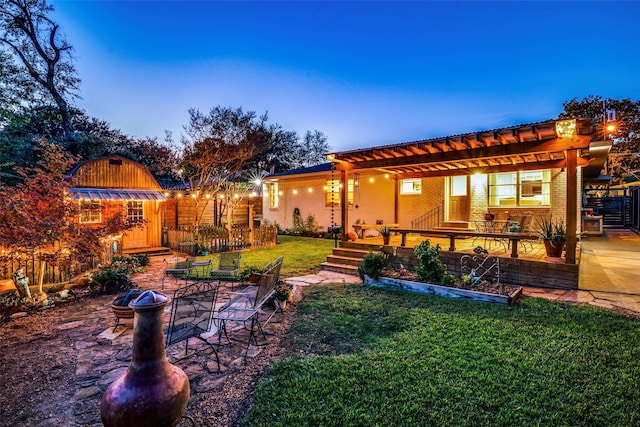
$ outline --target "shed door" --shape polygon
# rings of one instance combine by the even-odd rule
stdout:
[[[142,228],[138,227],[128,230],[123,239],[123,249],[146,247],[148,246],[147,233],[147,227],[145,224]],[[144,201],[127,201],[125,206],[127,218],[130,221],[139,221],[144,219]]]
[[[469,180],[468,176],[452,176],[449,181],[449,191],[448,196],[449,200],[448,219],[451,221],[465,221],[469,219],[470,204],[469,189]]]

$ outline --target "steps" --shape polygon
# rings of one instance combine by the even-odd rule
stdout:
[[[357,269],[365,255],[371,251],[368,249],[360,249],[363,245],[357,245],[357,247],[350,247],[348,243],[344,243],[342,247],[334,248],[331,255],[327,256],[327,261],[320,264],[321,270],[337,272],[352,275],[358,275]]]
[[[145,254],[151,256],[157,256],[172,255],[173,251],[167,247],[149,247],[145,248],[138,248],[124,249],[122,252],[127,255],[132,255]]]

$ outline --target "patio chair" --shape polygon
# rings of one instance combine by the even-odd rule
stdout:
[[[264,305],[273,295],[275,291],[275,286],[279,279],[283,257],[279,257],[275,262],[269,264],[264,268],[258,285],[253,289],[247,289],[243,292],[231,293],[235,295],[222,307],[214,314],[213,319],[217,323],[218,329],[218,346],[222,341],[222,335],[230,344],[231,340],[229,336],[227,325],[232,322],[247,324],[249,322],[249,335],[244,357],[246,362],[249,348],[252,342],[259,347],[258,338],[258,334],[262,335],[263,339],[266,340],[266,336],[258,316]],[[269,322],[273,314],[264,321],[265,324]]]
[[[210,274],[213,278],[220,279],[226,279],[231,281],[231,285],[232,291],[234,282],[237,281],[241,257],[241,252],[237,251],[238,252],[223,252],[218,255],[218,265],[216,269],[210,270]]]
[[[529,213],[527,214],[522,214],[519,225],[520,227],[520,232],[524,234],[532,234],[533,232],[531,225],[533,220],[533,216]],[[523,239],[519,240],[520,244],[526,254],[527,250],[526,244],[528,244],[530,250],[533,250],[533,242],[539,239]]]
[[[180,278],[186,283],[194,268],[192,260],[188,258],[183,262],[177,262],[177,255],[175,264],[171,264],[165,259],[163,260],[165,267],[164,272],[161,283],[161,289],[164,290],[165,279],[169,278],[173,278],[177,283]]]
[[[207,341],[204,335],[212,332],[213,318],[219,287],[217,283],[199,281],[177,289],[173,295],[169,325],[166,329],[166,336],[165,347],[169,346],[179,342],[185,341],[185,355],[188,355],[188,339],[193,338],[201,340],[210,347],[215,355],[219,372],[220,363],[216,347]]]

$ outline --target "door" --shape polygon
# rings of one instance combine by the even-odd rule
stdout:
[[[148,246],[147,233],[147,226],[145,225],[141,227],[136,227],[126,231],[126,234],[123,238],[123,249],[139,248]],[[128,221],[141,221],[145,219],[144,214],[144,201],[134,201],[125,201],[125,209]]]
[[[470,202],[469,192],[470,194],[469,180],[469,176],[454,176],[449,178],[448,203],[448,221],[465,221],[469,220]]]

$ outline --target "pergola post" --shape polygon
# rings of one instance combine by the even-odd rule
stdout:
[[[577,225],[577,160],[578,150],[569,148],[566,152],[566,228],[566,264],[576,264],[576,255],[577,237],[576,235]]]

